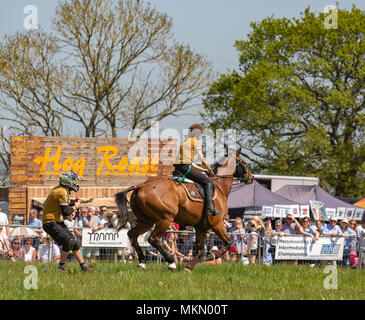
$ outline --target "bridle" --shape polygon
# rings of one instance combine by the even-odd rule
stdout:
[[[238,165],[240,165],[242,166],[246,174],[247,174],[248,170],[243,159],[239,159],[235,158],[236,162],[235,167],[235,172]],[[231,175],[216,175],[216,174],[210,178],[214,179],[213,178],[216,180],[220,179],[224,179],[228,178],[230,179],[234,179],[234,173],[231,177]],[[217,162],[216,161],[214,171],[218,172],[217,171],[217,170],[221,165]],[[220,186],[217,183],[216,186],[220,192],[224,195],[224,193]]]
[[[243,168],[245,172],[245,175],[248,171],[247,167],[243,159],[237,159],[236,157],[235,161],[236,159],[235,171],[238,165],[242,165]],[[216,178],[220,179],[229,178],[234,179],[234,173],[232,176],[222,175],[215,175],[211,178]],[[215,170],[217,169],[222,166],[217,162],[215,164]]]

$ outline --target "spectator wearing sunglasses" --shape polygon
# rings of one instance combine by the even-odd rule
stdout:
[[[105,224],[109,222],[110,221],[106,218],[110,215],[108,215],[108,210],[106,206],[100,206],[99,209],[100,209],[100,213],[98,215],[100,220],[102,224]]]
[[[12,254],[12,256],[11,260],[13,261],[17,261],[21,260],[23,255],[23,251],[21,247],[20,240],[18,237],[16,237],[11,241],[11,245],[10,250]]]
[[[294,218],[292,214],[288,214],[285,219],[285,222],[282,226],[282,227],[281,231],[285,234],[295,234],[302,233],[302,228],[298,221]]]
[[[302,224],[302,233],[304,236],[311,237],[313,242],[318,241],[320,234],[313,225],[311,227],[310,220],[308,217],[304,217],[301,222]],[[312,267],[314,267],[317,262],[318,264],[318,261],[314,260],[299,260],[298,263],[301,264],[308,264]]]
[[[329,224],[325,224],[327,225],[323,228],[323,235],[340,236],[342,236],[343,235],[341,230],[339,226],[337,224],[338,221],[336,217],[331,217],[329,221]]]
[[[323,229],[323,235],[329,235],[333,237],[340,237],[343,235],[341,230],[339,226],[337,224],[338,221],[337,218],[332,216],[329,220],[329,223],[324,226]],[[337,261],[327,261],[323,263],[325,264],[328,265],[337,265]]]
[[[31,238],[26,238],[24,242],[24,246],[22,248],[23,252],[22,261],[26,262],[30,262],[32,263],[36,261],[36,249],[32,246],[33,242]]]
[[[311,237],[313,241],[317,241],[319,238],[319,233],[315,228],[310,225],[310,219],[307,217],[306,217],[302,219],[302,225],[303,235],[308,236],[306,237]]]

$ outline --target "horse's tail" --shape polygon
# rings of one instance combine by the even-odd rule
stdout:
[[[130,191],[134,190],[138,190],[138,186],[133,186],[121,192],[115,194],[115,201],[118,207],[118,211],[117,218],[118,220],[117,229],[120,229],[126,225],[128,221],[127,195]]]

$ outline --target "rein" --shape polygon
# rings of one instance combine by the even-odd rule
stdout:
[[[222,175],[215,175],[211,178],[217,177],[218,178],[230,178],[234,179],[234,175],[230,176]],[[243,163],[241,159],[237,162],[236,163],[235,168],[237,168],[237,166],[241,163]],[[216,167],[217,169],[221,166],[220,165],[219,166],[216,162]]]
[[[232,176],[216,175],[215,175],[210,178],[217,178],[221,179],[226,178],[230,178],[234,179],[234,177]]]

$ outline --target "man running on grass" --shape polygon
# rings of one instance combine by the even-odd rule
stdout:
[[[59,178],[59,185],[54,188],[53,189],[48,196],[44,204],[43,215],[43,228],[54,240],[61,249],[61,256],[58,271],[66,271],[66,261],[68,252],[71,250],[75,258],[79,263],[82,271],[93,271],[93,269],[85,264],[80,248],[81,246],[81,241],[71,233],[67,227],[61,219],[61,216],[66,217],[72,214],[74,210],[70,204],[70,195],[71,191],[77,192],[79,189],[77,182],[83,179],[75,173],[71,171],[67,171],[62,173]],[[80,207],[80,202],[76,201],[73,205],[76,207]]]

